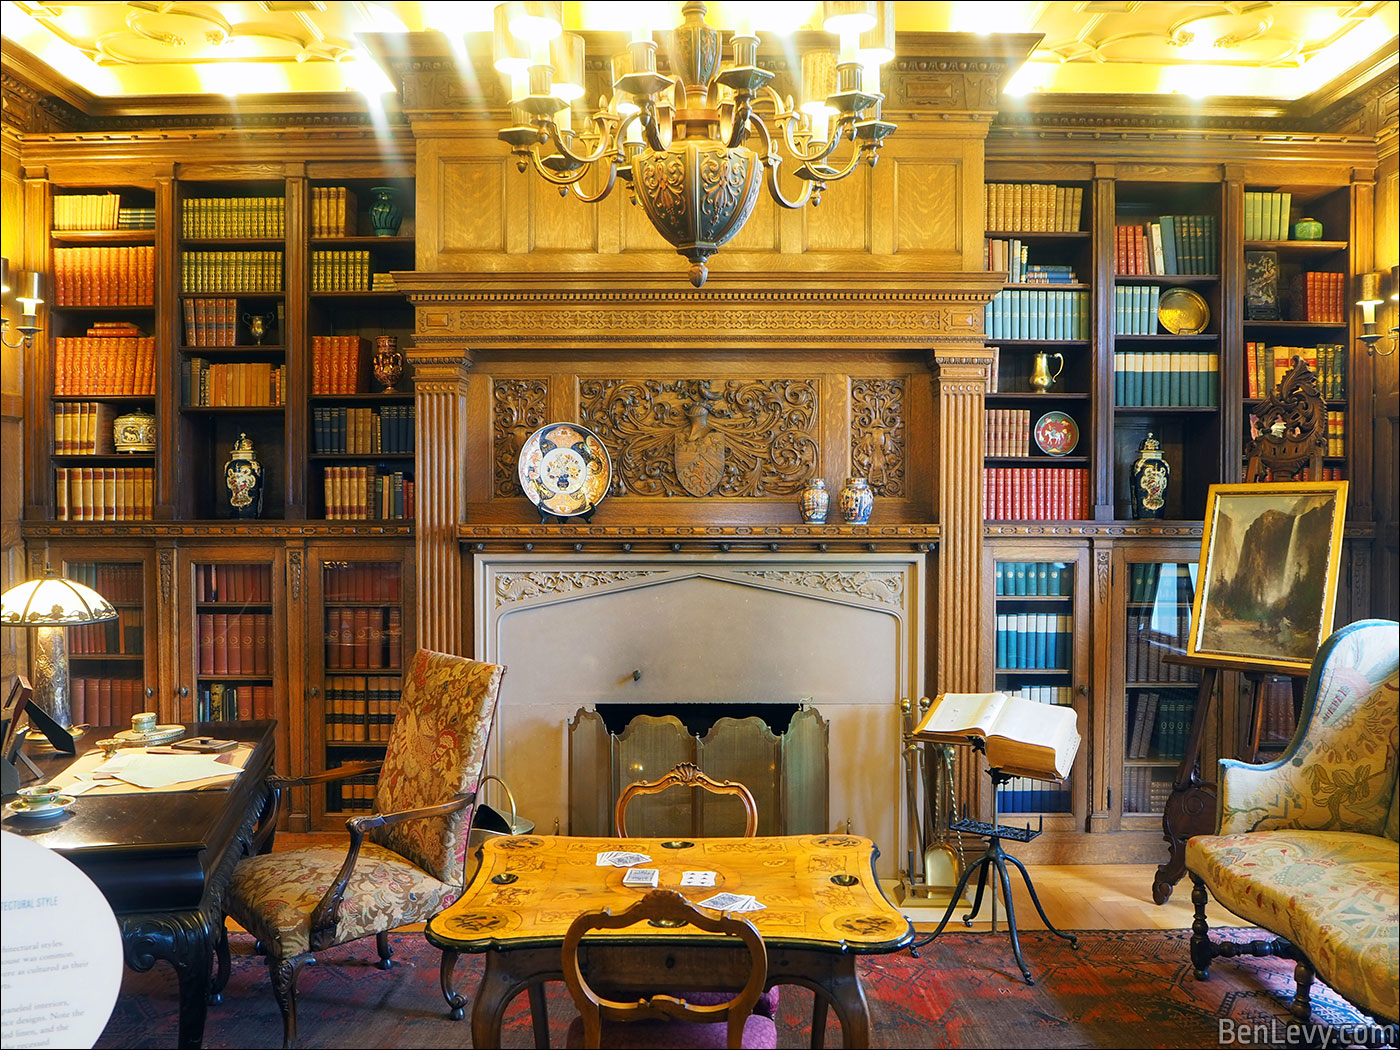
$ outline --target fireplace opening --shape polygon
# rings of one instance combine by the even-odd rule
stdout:
[[[680,762],[691,762],[715,780],[741,782],[753,795],[759,811],[759,835],[814,834],[829,830],[829,725],[815,708],[793,703],[766,704],[717,702],[708,704],[610,703],[579,710],[569,725],[569,830],[572,835],[609,836],[614,832],[614,806],[623,789],[633,782],[658,780]],[[741,835],[744,827],[743,810],[736,800],[696,790],[673,789],[660,794],[639,797],[628,807],[628,833],[641,837]]]

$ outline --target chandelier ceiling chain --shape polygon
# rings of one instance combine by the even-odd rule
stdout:
[[[584,95],[583,39],[562,31],[559,2],[516,0],[497,7],[493,57],[497,69],[509,76],[511,124],[497,136],[509,144],[522,172],[531,167],[548,182],[590,204],[608,197],[620,177],[661,235],[691,262],[689,278],[697,288],[708,278],[707,259],[744,227],[763,185],[780,206],[791,209],[818,202],[827,185],[851,175],[862,161],[874,165],[882,142],[897,126],[881,118],[880,65],[893,57],[894,4],[840,1],[823,3],[824,28],[839,37],[839,54],[822,48],[802,55],[803,99],[798,105],[772,88],[773,73],[758,65],[758,36],[747,14],[729,36],[730,57],[724,61],[721,32],[705,22],[706,4],[685,2],[682,22],[668,36],[669,76],[658,71],[651,26],[637,25],[626,50],[611,59],[612,95],[575,131],[573,102]],[[789,197],[779,184],[785,159],[799,182],[796,196]],[[592,174],[591,192],[582,188]],[[837,160],[844,143],[850,152]]]

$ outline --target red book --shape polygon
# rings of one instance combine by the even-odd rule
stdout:
[[[99,724],[103,726],[111,726],[115,724],[113,720],[114,715],[112,703],[111,678],[104,678],[97,681],[99,714]]]
[[[245,674],[254,673],[258,655],[254,647],[255,640],[254,625],[254,620],[258,618],[257,614],[245,612],[237,616],[240,635],[241,670]]]
[[[221,675],[229,673],[229,663],[228,614],[224,613],[212,614],[213,624],[213,673]]]
[[[394,669],[401,669],[403,664],[402,657],[403,632],[401,610],[397,608],[389,608],[388,613],[388,648],[387,667]]]
[[[212,614],[202,613],[198,615],[199,637],[199,670],[201,674],[214,674],[214,620]]]
[[[264,613],[253,614],[253,640],[252,644],[253,660],[253,673],[261,675],[270,674],[270,662],[268,648],[268,643],[270,632],[270,614]]]
[[[338,668],[342,666],[340,662],[340,616],[337,610],[332,609],[327,611],[326,616],[325,649],[325,663],[328,668]]]
[[[340,619],[340,654],[337,666],[343,668],[355,668],[355,649],[356,635],[355,610],[348,608],[343,608],[339,611]]]
[[[354,609],[354,667],[358,669],[369,668],[370,610],[365,608]]]

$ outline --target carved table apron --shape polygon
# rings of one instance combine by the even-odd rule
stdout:
[[[523,990],[530,994],[537,1047],[548,1046],[542,982],[562,979],[560,952],[564,933],[574,916],[606,905],[618,911],[646,891],[621,886],[624,869],[595,866],[598,851],[624,849],[648,854],[664,888],[677,888],[682,870],[715,870],[716,886],[686,889],[693,902],[723,891],[753,894],[766,908],[745,914],[764,937],[769,963],[769,984],[800,984],[816,992],[812,1046],[821,1047],[827,1003],[835,1009],[847,1048],[869,1046],[869,1012],[855,965],[856,955],[895,952],[912,940],[911,924],[882,895],[872,867],[878,852],[871,840],[849,834],[681,840],[522,836],[489,840],[482,849],[482,865],[461,899],[431,920],[424,933],[443,953],[441,985],[456,1018],[462,1015],[467,1001],[452,988],[452,971],[461,952],[484,953],[485,971],[472,1008],[473,1046],[499,1046],[501,1022],[508,1003]],[[608,987],[619,992],[682,991],[672,976],[683,953],[704,952],[710,973],[735,973],[744,968],[725,961],[732,948],[690,928],[680,931],[634,927],[584,942],[585,965],[606,969]]]
[[[211,963],[223,917],[224,895],[235,864],[243,857],[265,802],[273,755],[273,721],[252,722],[188,724],[191,734],[241,740],[256,745],[242,772],[227,789],[82,796],[66,818],[49,827],[24,828],[7,821],[6,830],[24,834],[73,862],[97,885],[113,908],[121,930],[126,964],[141,972],[163,959],[171,963],[177,974],[181,998],[178,1046],[201,1047],[211,981]],[[48,752],[31,756],[43,772],[52,775],[72,762],[72,757]],[[96,729],[78,742],[112,735],[110,730]]]

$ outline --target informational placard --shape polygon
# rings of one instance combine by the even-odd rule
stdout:
[[[23,835],[0,831],[0,1002],[0,1044],[8,1049],[92,1047],[108,1021],[120,987],[123,961],[120,931],[112,909],[98,888],[71,862]]]

